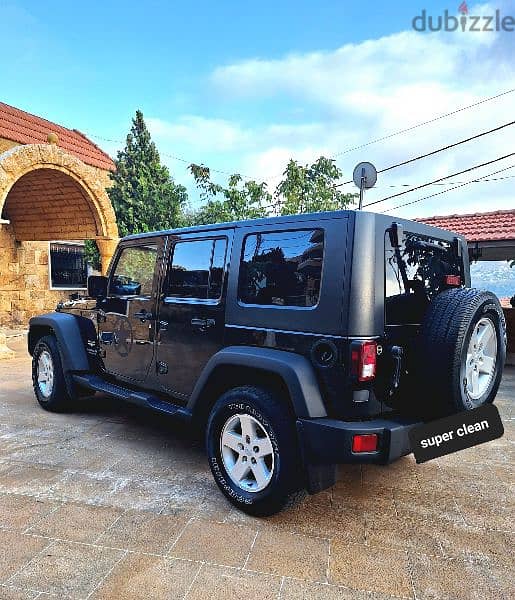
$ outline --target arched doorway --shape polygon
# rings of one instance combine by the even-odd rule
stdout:
[[[23,323],[32,314],[53,308],[57,299],[64,296],[47,288],[44,276],[48,279],[48,267],[44,249],[49,247],[38,242],[95,239],[100,250],[103,272],[105,272],[117,242],[118,234],[115,215],[106,190],[108,183],[106,173],[86,164],[76,157],[53,144],[29,144],[14,147],[0,155],[0,297],[0,325],[7,320],[9,311],[14,322]]]

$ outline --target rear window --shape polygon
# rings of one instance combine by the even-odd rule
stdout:
[[[446,276],[453,275],[462,277],[461,260],[458,255],[456,245],[451,242],[408,232],[404,232],[400,246],[397,250],[392,245],[388,230],[385,236],[385,276],[386,320],[387,324],[405,323],[410,322],[419,323],[423,315],[428,302],[447,287]]]
[[[241,259],[238,293],[240,301],[245,304],[276,306],[301,307],[306,308],[315,306],[318,302],[319,297],[324,247],[324,234],[322,230],[291,230],[280,232],[266,232],[248,235],[245,239],[242,260]]]

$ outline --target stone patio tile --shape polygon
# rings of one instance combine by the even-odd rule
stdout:
[[[165,553],[181,532],[191,517],[190,513],[186,511],[176,511],[176,514],[162,515],[151,512],[131,510],[125,513],[108,529],[98,539],[97,544],[136,551],[154,553]]]
[[[363,511],[355,508],[341,508],[321,505],[311,502],[309,497],[307,501],[298,506],[268,518],[263,519],[264,524],[282,529],[291,532],[315,537],[328,538],[338,536],[352,539],[357,542],[364,542],[365,520]]]
[[[514,581],[512,571],[503,565],[492,568],[492,564],[463,560],[431,557],[421,554],[410,554],[410,560],[415,590],[417,599],[424,600],[498,600],[512,597]]]
[[[214,600],[218,599],[231,600],[247,600],[255,598],[261,600],[275,600],[278,596],[281,584],[280,577],[231,568],[208,565],[203,565],[187,595],[187,600]]]
[[[375,489],[379,489],[383,488],[390,489],[402,489],[416,491],[421,490],[416,474],[417,466],[412,456],[404,457],[393,463],[385,466],[381,465],[365,464],[362,467],[362,479],[363,485]]]
[[[472,498],[460,496],[456,496],[456,501],[460,511],[467,525],[488,529],[495,529],[507,531],[515,531],[515,522],[514,518],[515,512],[515,501],[513,498],[506,502],[496,502],[486,501],[480,497]]]
[[[448,491],[444,492],[435,490],[415,493],[402,490],[395,490],[393,493],[395,501],[395,508],[397,516],[401,520],[427,520],[436,524],[441,523],[444,527],[449,523],[463,523],[463,518],[455,501],[452,492],[452,487]]]
[[[3,600],[33,600],[39,595],[39,591],[24,590],[10,586],[0,585],[0,598]]]
[[[57,503],[38,499],[28,496],[9,494],[0,494],[0,526],[8,528],[21,529],[25,529],[35,523],[57,507]]]
[[[50,541],[40,538],[24,535],[18,532],[9,531],[0,529],[0,583],[3,583],[33,558],[39,552],[49,545]]]
[[[439,541],[440,526],[437,520],[413,518],[405,516],[393,519],[386,517],[367,518],[365,525],[365,538],[367,546],[378,547],[385,549],[392,548],[402,550],[413,548],[431,555],[441,556],[443,553]]]
[[[281,600],[393,600],[393,597],[389,595],[372,593],[328,584],[316,583],[293,579],[286,578],[281,591]]]
[[[508,534],[501,531],[491,530],[474,527],[469,526],[465,524],[454,524],[444,529],[440,532],[440,541],[445,556],[452,558],[460,558],[464,560],[480,560],[487,561],[493,558],[494,560],[500,558],[506,561],[511,561],[513,569],[515,573],[515,538],[513,534]]]
[[[97,504],[113,504],[110,500],[113,492],[125,482],[119,480],[103,476],[96,474],[71,471],[66,471],[63,475],[62,479],[54,486],[51,493],[57,499],[63,500]]]
[[[386,551],[381,548],[367,547],[363,545],[351,544],[345,540],[334,539],[331,543],[331,549],[329,573],[329,582],[335,584],[366,591],[387,594],[408,599],[413,596],[407,557],[405,552],[390,549]]]
[[[256,532],[248,527],[224,523],[218,523],[194,519],[188,524],[177,541],[169,552],[170,556],[192,560],[209,562],[229,566],[239,567],[243,566],[253,543]]]
[[[69,542],[59,542],[53,543],[9,580],[13,585],[42,591],[75,598],[84,598],[97,586],[124,554],[122,551]]]
[[[329,550],[329,544],[327,540],[285,532],[278,530],[274,531],[268,530],[259,532],[252,550],[246,567],[252,570],[316,581],[326,581]]]
[[[195,576],[199,572],[200,564],[195,562],[131,553],[126,556],[116,566],[97,590],[91,595],[91,600],[140,600],[144,598],[152,598],[152,600],[166,600],[183,599]]]
[[[24,464],[19,464],[7,462],[3,466],[0,476],[0,491],[22,494],[24,493],[37,494],[41,494],[48,493],[57,482],[62,475],[62,471],[60,470]]]
[[[40,535],[68,540],[93,543],[123,512],[118,509],[107,507],[71,503],[61,505],[58,509],[52,512],[30,528],[27,532]]]

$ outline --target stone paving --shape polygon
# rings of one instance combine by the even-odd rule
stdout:
[[[85,400],[73,413],[58,415],[41,410],[34,399],[30,381],[30,359],[24,352],[24,338],[12,339],[18,358],[0,363],[0,599],[64,598],[105,600],[186,598],[190,600],[213,598],[302,600],[333,599],[385,600],[394,598],[445,599],[514,598],[514,541],[515,369],[507,368],[497,402],[505,427],[504,438],[418,466],[410,456],[387,467],[341,467],[338,482],[330,491],[311,497],[296,509],[265,519],[254,519],[237,511],[224,500],[213,482],[200,444],[192,442],[183,427],[161,417],[100,397]]]

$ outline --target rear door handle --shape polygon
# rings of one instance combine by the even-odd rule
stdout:
[[[152,313],[145,311],[147,310],[143,310],[138,312],[134,313],[134,317],[138,318],[143,323],[147,320],[151,320],[153,317]]]
[[[191,321],[191,325],[195,327],[198,327],[202,329],[207,329],[215,325],[215,320],[211,318],[192,318]]]

